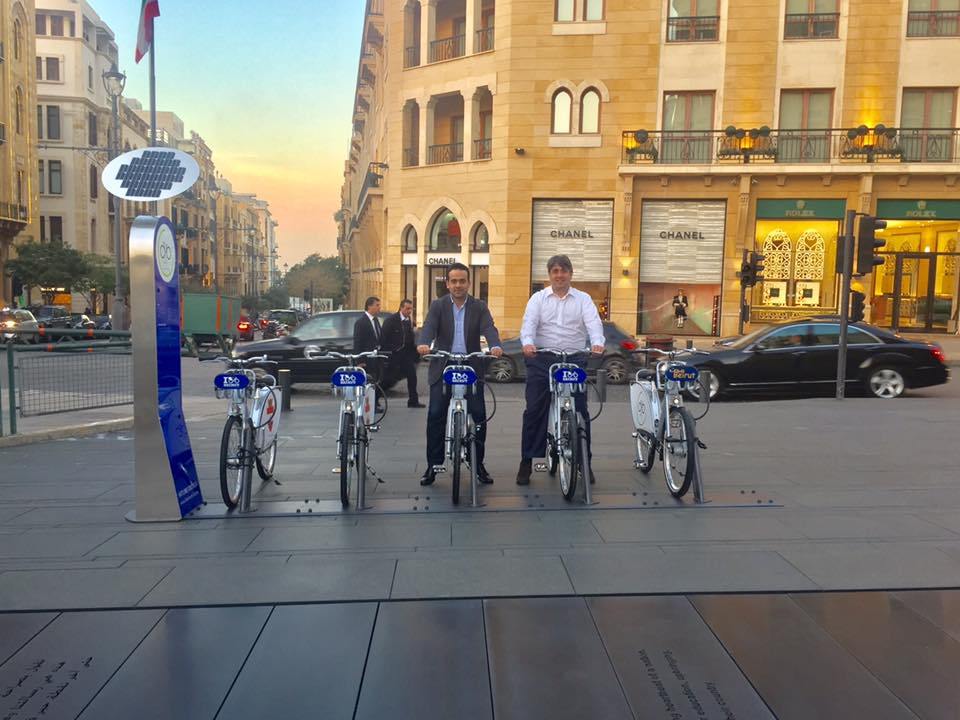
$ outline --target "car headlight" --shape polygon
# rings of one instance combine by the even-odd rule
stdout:
[[[9,329],[15,328],[16,326],[16,321],[10,320],[8,320],[4,322],[4,326]]]

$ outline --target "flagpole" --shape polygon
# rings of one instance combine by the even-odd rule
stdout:
[[[151,38],[149,54],[150,113],[151,131],[150,146],[154,147],[158,145],[157,138],[156,97],[155,53],[156,41],[156,34],[155,28]],[[159,203],[155,201],[151,203],[151,211],[154,216],[159,215]]]

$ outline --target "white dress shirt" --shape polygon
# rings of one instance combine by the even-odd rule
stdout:
[[[589,346],[603,346],[605,342],[602,323],[595,305],[589,294],[571,287],[561,299],[550,286],[532,295],[527,304],[521,328],[521,341],[523,345],[534,345],[539,348],[551,348],[569,352],[582,351]]]

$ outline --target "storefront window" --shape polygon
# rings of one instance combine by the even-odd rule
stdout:
[[[473,296],[485,302],[488,302],[489,296],[489,266],[474,266],[471,271],[472,283],[472,292]]]
[[[757,310],[752,317],[758,321],[771,321],[837,311],[837,295],[836,257],[839,223],[835,220],[765,220],[757,219],[755,248],[764,258],[763,281],[753,289],[752,303]]]
[[[430,252],[460,252],[461,246],[461,232],[459,224],[453,213],[448,210],[444,210],[437,217],[432,226],[430,234]]]
[[[489,252],[489,236],[487,228],[481,223],[474,228],[472,250],[476,252]]]
[[[642,208],[640,264],[640,281],[638,291],[638,334],[718,335],[726,211],[726,203],[722,201],[645,201]]]
[[[414,313],[416,313],[418,308],[417,297],[417,278],[418,268],[415,266],[405,266],[403,269],[402,279],[403,281],[402,286],[403,297],[407,298],[413,301]]]
[[[412,226],[408,226],[403,233],[403,252],[417,252],[417,234],[416,229]]]

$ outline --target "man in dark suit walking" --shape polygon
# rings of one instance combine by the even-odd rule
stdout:
[[[382,330],[378,315],[381,305],[379,298],[372,296],[366,299],[365,306],[365,313],[355,321],[353,333],[353,353],[360,353],[381,349]],[[379,358],[369,358],[360,363],[365,366],[371,382],[379,382],[381,363]],[[376,401],[379,406],[382,395],[379,385],[376,389]]]
[[[408,394],[408,407],[417,408],[425,407],[419,402],[417,387],[417,365],[419,358],[416,348],[412,314],[414,305],[410,299],[403,299],[398,312],[391,315],[384,321],[382,328],[382,339],[381,346],[384,351],[392,353],[387,365],[383,386],[386,391],[402,378],[406,379]]]
[[[429,353],[431,343],[435,343],[436,349],[457,353],[480,352],[480,336],[484,336],[494,357],[501,357],[500,337],[486,304],[468,294],[469,280],[469,268],[461,263],[454,263],[447,268],[446,283],[449,294],[432,302],[423,326],[417,351],[422,355]],[[446,360],[432,358],[428,375],[430,394],[427,427],[427,468],[421,480],[421,485],[431,485],[435,479],[434,467],[443,464],[446,419],[450,396],[445,391],[442,375]],[[483,464],[486,430],[485,423],[486,413],[482,381],[484,369],[478,360],[473,363],[479,379],[474,394],[468,397],[468,410],[477,427],[476,457],[470,460],[477,463],[476,471],[479,482],[487,484],[494,482]]]

